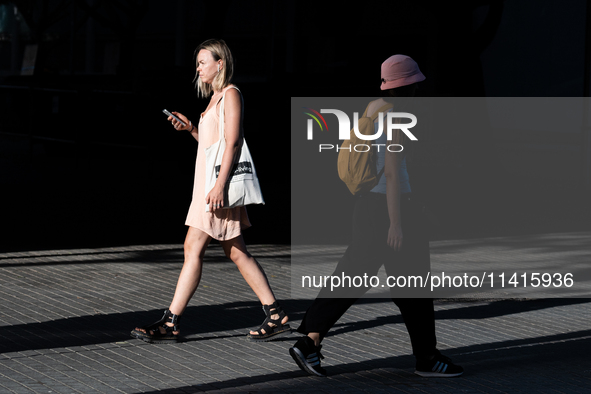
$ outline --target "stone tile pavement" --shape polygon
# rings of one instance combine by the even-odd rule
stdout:
[[[464,377],[452,379],[427,379],[416,376],[407,332],[395,306],[386,299],[363,299],[353,306],[324,341],[324,364],[331,377],[325,379],[308,376],[298,369],[287,352],[298,335],[268,343],[249,343],[244,335],[263,321],[264,315],[256,298],[233,264],[224,257],[219,245],[211,245],[206,254],[202,283],[184,315],[182,325],[185,341],[172,345],[151,345],[129,337],[129,331],[135,326],[156,321],[170,301],[183,259],[182,245],[147,245],[113,248],[39,251],[0,254],[0,393],[122,393],[163,392],[167,393],[216,392],[240,393],[288,392],[511,393],[591,393],[591,299],[552,299],[436,300],[437,333],[440,350],[466,369]],[[252,245],[248,249],[264,267],[275,292],[290,315],[293,327],[297,327],[310,301],[290,298],[290,247],[282,245]],[[446,254],[463,252],[459,246],[454,253],[449,243],[433,243],[433,250],[445,246]]]

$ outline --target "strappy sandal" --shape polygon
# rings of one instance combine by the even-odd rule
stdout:
[[[142,331],[137,328],[131,331],[131,336],[149,343],[159,344],[166,343],[174,343],[178,342],[179,336],[178,334],[174,334],[173,332],[179,332],[179,324],[181,316],[171,313],[168,308],[161,319],[153,324],[141,327]],[[174,326],[169,326],[165,323],[172,323]],[[164,333],[161,332],[160,328],[165,329]]]
[[[248,334],[247,339],[251,341],[258,341],[265,342],[273,340],[291,333],[291,328],[289,324],[281,324],[282,320],[286,317],[286,313],[281,308],[276,301],[270,305],[263,305],[263,309],[267,317],[257,331],[257,335]],[[276,314],[280,316],[276,319],[272,319],[271,316]]]

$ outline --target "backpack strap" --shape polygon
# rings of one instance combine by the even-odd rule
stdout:
[[[384,112],[384,111],[393,107],[393,105],[389,103],[387,103],[380,108],[372,115],[371,119],[375,122],[375,120],[379,114],[380,112]],[[362,116],[363,117],[367,117],[367,113],[369,109],[370,103],[366,108]]]
[[[380,108],[371,116],[372,122],[376,122],[375,121],[379,115],[380,112],[384,112],[389,109],[393,108],[393,105],[388,103],[389,104],[386,104]],[[366,112],[367,114],[367,110],[366,108]]]
[[[380,112],[384,112],[388,110],[389,109],[393,108],[392,104],[389,103],[384,105],[375,112],[371,118],[373,124],[379,115]],[[377,180],[379,183],[379,181],[385,170],[385,165],[379,172],[377,175]],[[364,115],[365,116],[369,107],[369,104]]]
[[[367,117],[367,113],[370,105],[371,103],[366,107],[366,108],[362,116],[363,117]]]

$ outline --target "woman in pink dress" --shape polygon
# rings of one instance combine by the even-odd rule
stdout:
[[[183,114],[172,112],[186,124],[184,125],[172,117],[168,117],[175,129],[189,131],[198,143],[193,196],[186,223],[189,227],[184,246],[185,261],[179,277],[173,300],[160,321],[150,325],[136,328],[131,332],[131,336],[151,343],[173,343],[178,341],[180,319],[187,305],[200,283],[204,253],[212,237],[219,241],[225,253],[236,265],[263,305],[267,317],[259,329],[248,334],[249,339],[257,341],[267,341],[275,339],[290,332],[287,316],[277,302],[262,268],[254,258],[248,253],[241,232],[250,225],[245,207],[224,209],[224,189],[232,167],[239,154],[243,136],[242,122],[243,108],[241,93],[231,82],[233,71],[233,61],[231,52],[223,40],[207,40],[196,48],[196,87],[201,98],[211,96],[208,107],[201,115],[197,127]],[[211,191],[205,191],[205,149],[219,140],[220,103],[224,99],[224,126],[226,145],[218,178]]]

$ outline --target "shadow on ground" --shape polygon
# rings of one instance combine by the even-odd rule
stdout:
[[[152,323],[161,317],[162,311],[153,310],[115,314],[83,316],[38,323],[31,323],[0,327],[0,353],[8,353],[31,350],[84,346],[132,340],[128,334],[134,327]],[[187,341],[199,341],[226,337],[246,335],[249,330],[260,325],[264,318],[259,304],[253,301],[188,307],[184,315],[182,329]],[[436,320],[455,319],[480,319],[508,315],[554,307],[590,302],[585,299],[541,299],[539,300],[507,300],[493,301],[487,304],[468,305],[453,309],[436,311]],[[382,299],[362,299],[357,302],[363,304],[381,304],[392,305],[392,315],[353,323],[337,323],[329,336],[387,325],[403,323],[402,319],[393,303]],[[300,320],[311,303],[309,300],[285,300],[281,303],[289,313],[292,322]],[[591,334],[585,331],[558,335],[563,339],[569,339]],[[487,345],[478,345],[475,349],[486,348]],[[528,339],[513,344],[527,343]],[[235,330],[245,333],[228,333]],[[297,328],[297,324],[292,324],[292,328]],[[284,340],[291,341],[293,337]]]
[[[480,345],[457,348],[447,354],[454,357],[454,361],[463,366],[466,371],[463,376],[450,382],[446,380],[445,388],[459,390],[480,382],[491,391],[500,392],[538,392],[555,389],[561,392],[583,392],[583,387],[588,386],[591,375],[587,362],[591,330],[574,333],[573,341],[561,342],[562,335],[545,337],[544,340],[560,342],[542,343],[535,339],[528,345],[506,348],[515,341],[500,342],[489,345],[488,351],[475,351]],[[399,389],[403,392],[423,386],[432,388],[440,385],[440,379],[422,378],[413,374],[414,360],[413,356],[395,356],[359,362],[325,366],[329,377],[336,377],[347,374],[356,374],[346,378],[349,389],[356,383],[361,392],[367,389],[365,381],[370,381],[373,388],[381,384],[386,391]],[[291,392],[308,391],[312,388],[334,390],[341,386],[342,379],[328,379],[313,377],[305,379],[293,379],[308,376],[293,363],[294,372],[271,373],[253,377],[241,377],[218,382],[159,390],[158,393],[177,393],[204,392],[227,389],[234,390],[247,390],[252,389],[257,392],[277,392],[280,388],[281,381],[290,380],[283,386]],[[575,367],[561,376],[543,375],[542,371],[552,371],[562,367],[565,360]],[[520,375],[521,386],[507,385],[505,378]],[[262,386],[247,387],[258,384]]]

